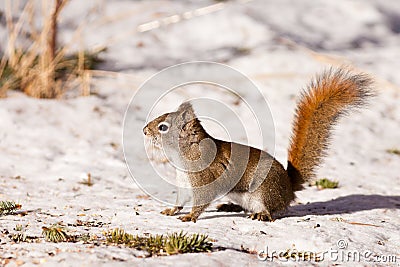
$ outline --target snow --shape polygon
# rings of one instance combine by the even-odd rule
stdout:
[[[286,251],[294,246],[299,250],[322,252],[337,248],[337,241],[344,240],[349,244],[345,251],[371,252],[375,255],[396,255],[399,263],[400,199],[400,156],[386,152],[400,147],[398,135],[400,122],[400,79],[398,74],[400,50],[399,22],[400,10],[397,1],[288,1],[226,1],[222,10],[141,33],[136,32],[138,25],[217,3],[213,1],[83,1],[73,0],[62,13],[60,39],[62,43],[75,42],[72,49],[106,46],[104,70],[118,72],[105,76],[95,75],[92,84],[93,95],[86,97],[67,96],[60,100],[41,100],[29,98],[18,92],[10,92],[7,98],[0,100],[0,200],[13,199],[22,204],[22,209],[30,212],[25,216],[0,216],[0,259],[11,258],[10,267],[21,261],[28,265],[39,263],[44,266],[63,265],[170,265],[176,266],[201,265],[266,265],[256,255],[243,252],[242,248],[254,251],[265,249]],[[217,213],[213,203],[194,225],[158,213],[166,207],[153,197],[147,198],[130,176],[124,157],[122,141],[124,115],[131,98],[143,82],[165,67],[190,60],[209,60],[224,63],[247,75],[258,87],[268,101],[274,122],[273,145],[262,147],[276,156],[280,162],[285,163],[296,99],[313,75],[331,66],[350,65],[375,77],[378,96],[373,99],[368,107],[341,120],[335,131],[331,149],[317,176],[339,181],[339,188],[322,190],[311,187],[297,193],[297,199],[282,217],[273,222],[252,221],[242,213]],[[27,234],[40,235],[42,226],[58,222],[74,224],[77,220],[103,222],[103,227],[80,228],[68,227],[78,232],[102,235],[102,231],[119,226],[134,234],[153,233],[163,234],[181,230],[206,234],[215,240],[214,245],[226,250],[202,254],[191,254],[141,259],[140,252],[125,248],[66,243],[13,244],[3,230],[11,231],[18,223],[26,226]],[[166,98],[154,112],[154,116],[170,111],[186,98],[200,96],[197,89],[188,89]],[[233,97],[223,92],[209,92],[208,96],[230,103],[235,102]],[[248,123],[251,145],[261,145],[255,126]],[[142,103],[135,118],[144,126],[147,113]],[[334,262],[326,258],[320,265],[344,264],[364,266],[366,262]],[[216,137],[225,135],[221,128],[209,124],[210,129]],[[80,183],[90,173],[95,184],[90,187]],[[73,38],[75,30],[81,23],[83,30],[76,43]],[[245,109],[240,104],[235,110],[247,120]],[[139,163],[148,160],[144,154],[134,156]],[[6,36],[4,23],[1,19],[0,36]],[[309,262],[291,262],[284,265],[309,265]],[[167,176],[172,174],[168,167],[162,166]],[[141,132],[138,140],[132,140],[142,147]],[[256,97],[250,89],[247,97]]]

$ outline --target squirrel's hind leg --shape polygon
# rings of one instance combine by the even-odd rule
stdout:
[[[256,219],[260,221],[270,221],[270,222],[274,221],[269,211],[265,210],[267,211],[264,211],[256,213],[252,213],[249,217],[250,218],[253,220],[257,220]]]

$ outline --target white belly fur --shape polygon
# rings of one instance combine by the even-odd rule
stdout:
[[[261,201],[260,203],[259,197],[253,193],[245,192],[247,193],[240,193],[232,192],[234,193],[230,193],[226,196],[233,202],[239,205],[246,210],[252,212],[261,212],[265,210],[265,206]]]
[[[176,170],[176,183],[178,191],[177,193],[176,206],[184,206],[191,201],[192,197],[192,191],[189,178],[186,173],[177,169]]]

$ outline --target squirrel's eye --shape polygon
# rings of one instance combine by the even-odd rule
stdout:
[[[161,122],[158,126],[158,129],[160,133],[167,133],[169,129],[169,125],[170,127],[169,123],[165,122]]]

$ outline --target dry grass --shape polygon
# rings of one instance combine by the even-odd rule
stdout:
[[[87,179],[85,179],[78,183],[89,186],[93,186],[94,185],[91,175],[91,173],[88,173],[87,175]]]
[[[30,96],[38,98],[56,98],[60,97],[74,80],[79,79],[82,87],[83,94],[88,94],[89,75],[86,69],[93,67],[93,64],[98,63],[97,52],[91,53],[86,53],[82,51],[73,56],[67,56],[68,45],[57,47],[58,23],[60,13],[69,0],[41,0],[41,28],[39,32],[34,26],[37,16],[35,8],[35,0],[28,0],[19,16],[17,22],[14,22],[12,11],[12,1],[7,0],[5,13],[8,32],[7,49],[1,60],[0,67],[0,96],[6,96],[7,91],[11,89],[16,90],[20,90]],[[21,40],[28,38],[28,44],[21,44]]]
[[[398,155],[400,156],[400,149],[396,149],[395,148],[391,149],[387,149],[386,152],[391,154]]]

